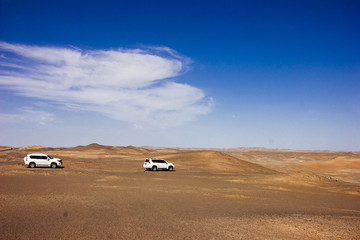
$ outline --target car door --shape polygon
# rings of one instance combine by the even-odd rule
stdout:
[[[43,167],[48,166],[49,166],[49,162],[47,156],[45,155],[40,155],[38,160],[38,164],[36,164]]]
[[[160,161],[160,165],[159,163],[161,169],[167,169],[168,168],[167,163],[167,162],[163,160],[158,160]]]
[[[38,155],[31,155],[30,154],[29,159],[30,157],[29,162],[33,162],[37,165],[35,166],[41,166],[41,165],[40,161],[41,163],[40,156]]]
[[[154,166],[155,164],[158,169],[162,169],[163,167],[162,161],[158,159],[154,160],[152,160]]]

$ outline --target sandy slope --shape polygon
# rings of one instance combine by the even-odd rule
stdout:
[[[32,150],[22,149],[0,152],[0,239],[360,239],[360,185],[320,176],[316,171],[322,174],[327,171],[333,172],[340,169],[359,168],[356,154],[334,153],[250,151],[246,152],[223,152],[212,150],[189,150],[102,146],[95,144],[70,148],[57,148],[41,149],[46,153],[63,159],[65,167],[56,169],[41,168],[29,169],[22,164],[23,157]],[[176,164],[176,171],[172,172],[163,171],[153,172],[143,171],[142,166],[145,157],[161,157]]]
[[[321,175],[349,182],[358,183],[360,184],[360,152],[341,152],[319,151],[292,151],[288,150],[284,151],[280,150],[268,150],[264,152],[258,151],[245,151],[237,149],[227,149],[225,152],[235,157],[248,161],[260,164],[265,167],[283,172],[291,172],[299,170],[309,171]]]

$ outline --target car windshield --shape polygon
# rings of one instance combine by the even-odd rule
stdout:
[[[48,158],[53,159],[49,154],[48,157]]]

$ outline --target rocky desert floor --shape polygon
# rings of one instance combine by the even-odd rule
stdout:
[[[40,146],[21,148],[0,147],[0,239],[360,239],[360,152],[301,151],[258,149],[169,149],[103,146],[93,144],[71,148],[47,148]],[[22,163],[26,154],[39,152],[63,159],[63,167],[54,169],[46,168],[29,169]],[[162,158],[176,165],[175,171],[144,171],[142,165],[146,157]]]

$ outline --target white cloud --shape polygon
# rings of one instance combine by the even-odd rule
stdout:
[[[170,80],[187,70],[189,59],[178,55],[175,51],[166,47],[143,49],[85,50],[75,48],[53,47],[32,46],[0,42],[0,83],[3,87],[13,90],[16,94],[62,104],[69,107],[74,106],[78,109],[100,112],[112,118],[131,123],[137,126],[147,124],[163,126],[178,125],[194,119],[198,116],[210,112],[212,100],[206,100],[202,90],[186,84],[178,83]]]
[[[21,110],[16,113],[0,113],[0,123],[4,124],[15,123],[15,124],[20,123],[25,123],[46,126],[54,120],[54,114],[42,111],[35,110],[28,108],[22,108]]]

